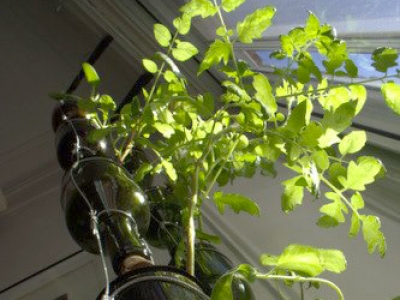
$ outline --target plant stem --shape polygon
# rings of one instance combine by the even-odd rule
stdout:
[[[186,270],[188,274],[194,276],[195,272],[195,228],[196,230],[194,219],[194,215],[195,211],[198,201],[198,188],[199,172],[200,166],[197,162],[195,171],[193,175],[193,183],[192,196],[190,200],[189,207],[189,212],[186,229]]]
[[[357,210],[353,208],[353,207],[348,199],[344,196],[342,192],[334,186],[331,182],[321,175],[320,176],[320,180],[324,183],[332,190],[337,194],[339,194],[341,198],[346,204],[353,212],[359,219],[360,217],[360,216]]]
[[[294,275],[290,276],[280,275],[276,275],[261,274],[257,275],[258,280],[259,279],[263,279],[282,280],[288,280],[297,282],[302,283],[308,282],[312,283],[313,282],[317,283],[324,284],[331,288],[337,293],[338,297],[339,300],[345,300],[344,296],[342,292],[338,286],[332,282],[326,279],[315,277],[305,277]]]

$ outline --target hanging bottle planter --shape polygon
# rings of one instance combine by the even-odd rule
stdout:
[[[180,300],[209,300],[208,296],[203,292],[195,278],[188,275],[181,270],[166,266],[154,266],[138,269],[119,277],[111,283],[109,293],[109,299],[118,300]],[[99,300],[103,298],[105,290],[96,298]]]
[[[166,187],[158,186],[154,186],[146,191],[150,204],[150,209],[151,215],[149,228],[145,236],[146,241],[152,246],[163,249],[165,248],[172,249],[177,246],[178,243],[182,234],[181,225],[180,206],[176,204],[170,193]]]
[[[57,153],[57,158],[60,165],[64,170],[68,170],[78,158],[78,154],[82,157],[96,156],[113,157],[113,155],[106,139],[102,139],[95,142],[88,141],[89,132],[94,129],[89,120],[83,119],[72,119],[59,125],[57,131],[55,141]]]
[[[61,125],[68,122],[68,120],[75,119],[85,119],[85,112],[83,109],[79,108],[77,102],[73,100],[62,100],[54,109],[52,115],[52,128],[54,132],[56,132],[60,125]]]
[[[99,253],[96,237],[93,233],[93,220],[90,214],[97,214],[101,241],[111,259],[114,270],[119,275],[124,260],[129,257],[136,256],[151,261],[151,254],[142,236],[144,235],[148,228],[150,220],[150,213],[147,198],[140,188],[131,178],[130,174],[122,167],[110,159],[99,157],[89,157],[81,160],[63,177],[61,202],[65,212],[67,226],[71,235],[78,244],[85,250],[92,253]]]

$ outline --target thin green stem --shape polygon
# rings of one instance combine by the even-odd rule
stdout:
[[[194,216],[198,201],[198,197],[199,183],[198,185],[200,166],[197,162],[196,166],[192,181],[193,186],[192,189],[192,196],[190,200],[189,207],[189,214],[187,218],[187,223],[185,227],[186,235],[186,269],[187,273],[193,276],[195,275],[195,239],[196,231],[195,233],[196,228],[194,220]]]
[[[301,283],[309,282],[310,283],[318,283],[326,285],[332,289],[337,293],[338,297],[339,300],[343,300],[345,299],[343,294],[340,288],[335,284],[327,279],[315,277],[306,277],[295,275],[290,276],[282,275],[276,275],[261,274],[257,275],[258,280],[259,279],[263,279],[270,280],[268,279],[276,280],[280,280],[284,281],[288,280]]]
[[[243,89],[245,89],[242,78],[239,73],[239,68],[238,61],[235,55],[233,43],[230,38],[227,34],[224,38],[226,43],[228,43],[230,47],[231,54],[233,63],[238,75],[239,83],[240,87]],[[221,9],[216,0],[213,0],[215,6],[217,10],[217,14],[221,24],[224,28],[226,33],[228,31],[227,28],[225,21],[222,15]]]
[[[320,180],[325,184],[332,190],[337,194],[339,194],[341,198],[346,204],[353,212],[359,219],[360,217],[360,216],[357,210],[353,208],[353,207],[348,199],[344,196],[342,191],[337,188],[328,180],[324,177],[325,176],[320,175]]]

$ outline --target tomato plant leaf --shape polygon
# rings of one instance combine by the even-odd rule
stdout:
[[[398,55],[397,50],[392,48],[386,47],[382,47],[375,49],[372,54],[372,59],[374,62],[372,65],[377,71],[385,73],[387,72],[389,68],[393,67],[398,65],[396,61],[398,59]]]
[[[272,93],[272,89],[268,79],[264,75],[260,74],[254,75],[253,86],[256,91],[255,97],[265,109],[269,116],[272,116],[277,110],[277,104],[275,99]]]
[[[400,115],[400,85],[397,84],[392,82],[388,82],[390,83],[386,83],[381,86],[381,91],[385,101],[389,108],[391,108],[393,112],[394,112],[399,115]]]
[[[144,68],[149,72],[152,73],[156,73],[158,70],[157,64],[152,60],[148,59],[144,59],[142,60]]]
[[[247,0],[222,0],[221,3],[222,8],[227,12],[230,12],[234,10],[238,7]]]
[[[224,193],[219,191],[214,194],[214,201],[220,212],[222,215],[224,212],[226,204],[236,213],[243,211],[248,213],[254,216],[260,216],[260,210],[257,204],[249,198],[239,194]]]
[[[191,18],[189,14],[185,13],[184,13],[179,17],[174,19],[173,21],[173,25],[181,35],[185,35],[189,33],[191,26]]]
[[[224,275],[216,282],[216,283],[213,289],[210,300],[222,300],[220,299],[229,300],[233,300],[232,285],[233,277],[234,277],[233,273],[228,273]]]
[[[205,18],[213,16],[217,11],[216,7],[215,7],[211,1],[207,0],[191,0],[180,8],[180,11],[189,15],[192,17],[196,16],[200,16],[203,18]]]
[[[100,79],[96,71],[93,66],[86,62],[82,64],[82,68],[85,76],[86,81],[93,87],[98,87],[96,86],[100,83]]]
[[[297,206],[302,204],[302,202],[304,195],[304,187],[296,184],[302,177],[303,176],[298,176],[283,182],[284,187],[285,185],[284,191],[281,197],[281,205],[283,212],[287,213],[291,211]]]
[[[252,13],[246,16],[243,22],[239,22],[237,25],[238,38],[240,42],[245,43],[252,43],[255,38],[261,38],[264,31],[271,25],[271,21],[275,14],[276,10],[273,6],[267,6],[266,7],[259,9]]]
[[[386,254],[386,243],[385,238],[383,234],[380,229],[381,225],[379,217],[374,216],[370,215],[368,216],[362,216],[362,228],[364,239],[367,243],[369,253],[373,253],[376,249],[382,257]]]
[[[350,162],[347,169],[347,177],[345,178],[341,176],[338,179],[344,188],[353,190],[358,191],[364,191],[367,184],[374,182],[375,178],[381,171],[382,167],[382,163],[374,157],[364,156],[358,158],[357,163],[353,161]]]
[[[200,73],[199,74],[213,66],[219,65],[218,64],[222,61],[226,64],[227,64],[231,56],[231,44],[228,43],[218,39],[217,38],[210,46],[206,52],[204,57],[202,61],[201,62],[198,73]]]
[[[185,61],[191,58],[197,54],[198,53],[198,49],[191,43],[189,42],[179,42],[176,47],[172,49],[172,54],[175,59],[179,61]]]
[[[353,131],[344,137],[339,144],[339,150],[342,156],[355,153],[361,150],[364,146],[366,144],[367,138],[365,131]]]
[[[172,36],[169,30],[165,25],[161,24],[155,24],[154,27],[154,35],[157,42],[163,47],[168,47],[172,38]]]

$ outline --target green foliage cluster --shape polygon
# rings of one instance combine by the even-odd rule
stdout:
[[[345,42],[336,37],[334,28],[327,24],[321,24],[314,14],[310,14],[303,27],[298,27],[280,37],[281,46],[271,57],[289,62],[285,68],[275,68],[273,83],[265,74],[252,71],[246,62],[237,59],[234,50],[235,43],[250,43],[262,37],[271,24],[276,11],[270,6],[259,9],[248,15],[233,28],[227,28],[223,16],[235,10],[246,0],[191,0],[181,7],[179,16],[173,22],[174,32],[161,23],[154,26],[154,37],[162,49],[153,56],[142,60],[144,68],[155,75],[153,86],[123,108],[117,121],[110,122],[116,105],[110,96],[97,94],[96,88],[100,80],[92,67],[84,63],[87,81],[93,86],[93,92],[89,99],[77,99],[98,129],[92,132],[91,138],[98,139],[107,136],[112,139],[117,157],[123,162],[134,146],[151,150],[157,158],[150,163],[143,164],[135,175],[138,182],[148,173],[162,173],[167,176],[174,195],[178,197],[186,233],[187,271],[193,274],[194,262],[193,253],[196,228],[200,238],[212,237],[202,232],[201,212],[203,201],[214,201],[222,215],[227,206],[237,213],[244,212],[257,216],[261,213],[256,203],[245,195],[218,192],[210,196],[211,191],[216,185],[223,186],[238,177],[253,177],[258,171],[265,175],[275,175],[274,164],[281,163],[294,172],[294,176],[284,181],[281,200],[282,210],[288,213],[303,203],[305,192],[321,198],[320,217],[316,224],[324,228],[337,226],[349,221],[349,236],[363,235],[370,253],[377,251],[381,256],[385,256],[386,244],[379,218],[363,212],[364,202],[362,194],[366,187],[386,172],[382,163],[375,157],[358,155],[368,141],[365,131],[351,131],[352,121],[361,111],[367,98],[366,82],[386,79],[382,85],[382,95],[387,104],[396,114],[400,114],[400,86],[389,79],[399,76],[399,70],[392,71],[398,57],[397,50],[389,48],[379,48],[372,53],[373,67],[383,75],[378,79],[357,80],[358,68],[349,55]],[[331,285],[342,299],[341,291],[332,283],[316,277],[324,271],[340,273],[346,268],[346,260],[340,251],[315,248],[303,245],[290,245],[278,256],[263,254],[260,262],[272,269],[265,275],[249,265],[242,265],[221,278],[214,291],[211,299],[233,299],[230,284],[234,276],[243,276],[252,281],[259,279],[283,280],[288,284],[307,281],[317,288],[321,283]],[[211,69],[225,79],[220,83],[225,90],[220,96],[208,92],[192,95],[190,85],[176,64],[199,56],[198,48],[186,39],[194,17],[207,18],[215,17],[221,22],[215,33],[215,39],[208,47],[200,61],[198,75]],[[310,50],[315,50],[324,57],[322,70],[317,66]],[[321,119],[312,118],[312,112],[317,109],[324,113]],[[338,77],[347,77],[347,83],[334,81]]]

